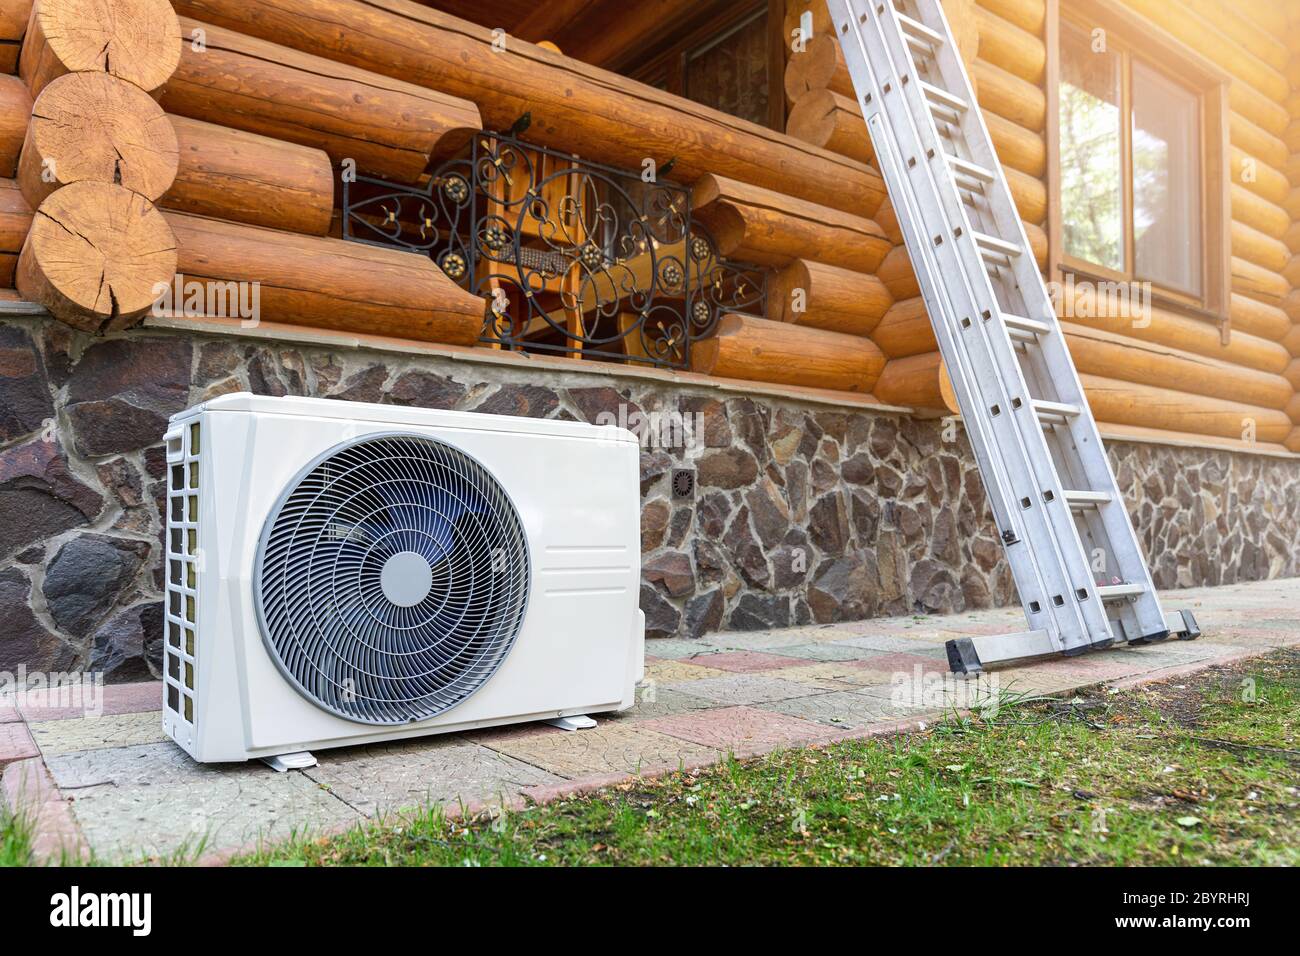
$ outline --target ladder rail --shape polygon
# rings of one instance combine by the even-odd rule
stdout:
[[[1114,571],[1125,581],[1144,586],[1143,593],[1133,598],[1125,614],[1143,636],[1163,632],[1167,622],[1152,579],[1093,417],[1090,413],[1066,419],[1065,425],[1088,489],[1111,494],[1111,504],[1085,519],[1095,537],[1099,530],[1118,566]],[[992,173],[994,181],[984,193],[1000,237],[1017,236],[1023,250],[1031,247],[981,110],[976,106],[965,67],[952,43],[935,46],[932,56],[946,89],[972,105],[957,120],[973,162]],[[1039,378],[1055,390],[1058,400],[1087,409],[1087,398],[1060,328],[1052,300],[1032,257],[1022,256],[1010,263],[1028,318],[1045,318],[1052,331],[1038,340],[1038,351],[1027,349],[1029,363],[1037,368]],[[941,3],[916,4],[920,22],[930,30],[951,36]],[[883,0],[884,14],[898,14],[891,0]]]
[[[883,115],[894,131],[900,158],[909,155],[908,176],[893,184],[901,191],[926,192],[940,208],[924,224],[932,239],[923,243],[941,249],[946,241],[956,261],[954,268],[940,272],[951,286],[961,275],[967,296],[954,360],[971,362],[998,385],[985,392],[981,408],[963,407],[967,420],[988,416],[995,424],[1005,414],[1014,426],[1001,443],[1014,462],[1009,468],[1016,486],[1015,495],[1043,566],[1055,566],[1047,594],[1022,593],[1028,615],[1049,607],[1066,646],[1110,642],[1112,635],[1104,608],[1093,598],[1093,579],[1069,508],[1051,506],[1063,496],[1012,342],[1000,319],[1003,309],[992,287],[981,246],[994,249],[1017,265],[1030,258],[1014,245],[976,230],[948,170],[926,90],[909,83],[917,65],[900,41],[896,23],[890,30],[892,7],[878,3],[875,18],[868,13],[857,17],[857,30],[864,62],[873,37],[892,71],[889,82],[877,75],[873,84],[884,96],[874,104],[877,115]],[[890,107],[885,104],[896,87],[904,103]],[[848,0],[848,11],[865,6]],[[884,144],[886,154],[896,144]]]
[[[986,421],[990,432],[1002,432],[1003,442],[990,441],[985,458],[1002,458],[1008,450],[1019,453],[1019,461],[1030,459],[1026,438],[1043,443],[1038,422],[1017,414],[1005,380],[1020,381],[1020,371],[1008,338],[993,317],[1000,314],[960,201],[944,166],[942,184],[948,185],[952,196],[946,196],[961,225],[952,236],[946,223],[937,234],[929,223],[925,231],[936,236],[933,243],[916,232],[925,216],[912,209],[912,187],[895,164],[888,138],[876,150],[896,195],[905,199],[910,215],[899,215],[900,227],[906,226],[910,253],[928,265],[940,258],[948,260],[949,268],[917,268],[918,278],[927,288],[927,303],[934,316],[964,314],[966,333],[959,334],[941,319],[934,322],[936,332],[957,361],[949,362],[950,375],[958,368],[971,367],[977,388],[959,390],[968,427]],[[1078,588],[1091,587],[1074,527],[1055,528],[1039,501],[1041,481],[1034,480],[1010,463],[999,469],[1014,489],[1013,527],[1029,527],[1019,538],[1051,542],[1048,548],[1021,548],[1014,544],[1006,550],[1032,626],[1041,625],[1036,618],[1051,617],[1065,649],[1110,639],[1110,629],[1100,608],[1072,598]],[[934,133],[926,162],[920,129],[933,128],[925,102],[908,104],[908,108],[882,109],[884,99],[898,84],[906,95],[909,86],[895,77],[912,73],[910,56],[906,74],[896,70],[888,81],[871,71],[866,46],[872,42],[887,51],[886,34],[872,17],[856,21],[869,26],[873,33],[840,31],[848,62],[861,67],[857,81],[873,91],[860,91],[875,134],[883,138],[877,124],[887,123],[917,143],[909,168],[936,194],[942,193],[932,161],[944,162]],[[953,291],[964,295],[967,303],[960,309],[943,309]],[[1053,475],[1044,447],[1035,470]],[[850,26],[857,17],[852,0],[842,3]],[[986,441],[983,427],[976,427],[971,435],[973,446]],[[974,286],[984,285],[986,309],[975,309],[979,296]],[[1063,548],[1074,557],[1073,575],[1067,573]],[[1020,403],[1028,414],[1027,389],[1020,388]],[[1003,348],[1001,367],[992,360],[999,343]],[[988,419],[976,407],[999,409]],[[833,17],[845,24],[844,16],[831,3]],[[926,94],[919,86],[912,86],[919,98]],[[1028,560],[1017,555],[1020,550],[1033,556]],[[996,486],[996,474],[985,485]],[[964,234],[968,243],[953,241]],[[948,282],[936,281],[943,274]]]

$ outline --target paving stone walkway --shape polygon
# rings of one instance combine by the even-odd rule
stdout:
[[[319,752],[317,768],[279,774],[260,764],[198,766],[162,734],[158,683],[105,687],[101,717],[30,694],[20,702],[0,698],[0,791],[10,807],[23,807],[36,824],[38,854],[51,858],[89,852],[110,863],[190,852],[201,846],[208,859],[295,832],[332,832],[380,814],[432,803],[473,811],[492,805],[511,807],[605,786],[629,776],[712,763],[730,752],[742,756],[912,728],[971,700],[971,683],[947,678],[942,643],[953,636],[1012,631],[1024,626],[1018,608],[937,617],[894,618],[751,633],[718,633],[696,641],[648,641],[646,677],[637,707],[625,713],[600,717],[593,730],[567,732],[538,724]],[[1101,683],[1139,683],[1300,642],[1300,578],[1167,593],[1168,607],[1192,607],[1204,631],[1200,640],[1112,650],[993,671],[983,689],[1058,693]]]

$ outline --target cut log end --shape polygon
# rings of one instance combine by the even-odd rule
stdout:
[[[43,304],[53,315],[78,328],[98,334],[129,327],[145,314],[176,271],[175,237],[162,215],[145,198],[120,185],[80,181],[50,194],[38,210],[18,260],[16,280],[19,291],[29,300]]]
[[[52,81],[36,99],[19,164],[18,180],[27,200],[35,207],[60,186],[82,181],[120,184],[154,201],[171,187],[178,168],[177,136],[161,107],[140,88],[105,73],[73,73]]]
[[[19,70],[35,96],[59,75],[78,72],[103,72],[130,82],[147,92],[160,87],[174,72],[180,56],[180,26],[169,0],[42,0],[33,15],[19,60]]]

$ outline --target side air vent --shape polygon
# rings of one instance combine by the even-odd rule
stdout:
[[[194,724],[194,701],[198,644],[196,638],[198,603],[197,583],[202,562],[202,553],[199,546],[199,491],[201,443],[199,422],[193,422],[183,429],[174,447],[168,449],[169,470],[167,492],[167,567],[165,624],[166,638],[164,668],[165,706],[190,724]]]
[[[526,538],[517,510],[497,480],[473,458],[446,443],[411,434],[384,434],[339,445],[307,466],[289,485],[266,521],[257,550],[253,591],[264,642],[281,671],[303,696],[337,715],[361,723],[391,725],[428,719],[459,703],[483,685],[501,665],[520,631],[528,598],[530,573]]]

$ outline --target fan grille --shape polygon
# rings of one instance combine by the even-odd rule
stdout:
[[[527,545],[519,514],[501,486],[482,465],[455,447],[422,436],[396,434],[366,437],[335,448],[307,468],[286,491],[268,519],[258,548],[254,592],[265,641],[280,669],[305,697],[335,714],[359,722],[388,725],[423,720],[449,709],[477,690],[500,666],[520,631],[528,596],[529,566]]]

